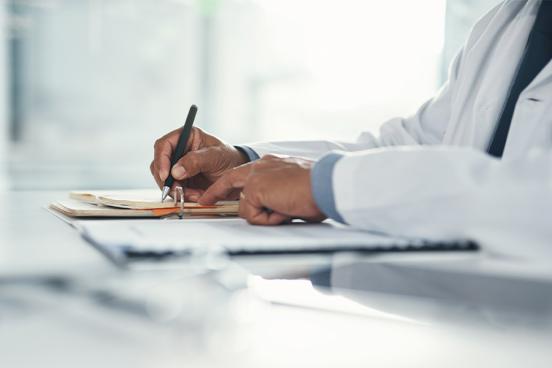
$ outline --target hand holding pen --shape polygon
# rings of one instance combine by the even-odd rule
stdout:
[[[227,170],[247,162],[248,158],[234,147],[192,125],[198,108],[192,105],[184,126],[169,133],[157,140],[154,147],[154,158],[150,166],[151,172],[160,188],[168,187],[167,194],[171,191],[175,184],[186,185],[185,196],[186,201],[197,201],[201,194]],[[179,152],[179,142],[183,142],[181,146],[181,152]],[[234,199],[238,198],[239,194],[237,192]]]

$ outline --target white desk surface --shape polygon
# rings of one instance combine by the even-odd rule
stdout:
[[[63,197],[65,193],[47,192],[0,192],[0,366],[5,367],[256,367],[310,366],[315,367],[413,367],[517,366],[552,367],[552,354],[549,349],[552,333],[551,322],[540,315],[523,315],[523,309],[507,317],[513,321],[490,318],[473,319],[469,310],[448,312],[454,292],[448,294],[446,303],[430,294],[421,302],[416,295],[395,294],[397,284],[410,286],[417,281],[412,275],[426,263],[429,269],[439,270],[439,263],[420,255],[420,262],[386,257],[331,259],[327,257],[262,259],[249,259],[238,262],[247,269],[273,276],[301,275],[332,261],[334,269],[330,278],[334,288],[349,288],[363,275],[388,273],[393,303],[411,319],[395,317],[370,309],[375,306],[384,312],[398,312],[393,309],[386,310],[384,285],[372,296],[369,283],[363,292],[347,298],[318,292],[303,281],[262,281],[265,293],[229,288],[241,274],[230,271],[217,274],[191,275],[188,269],[165,271],[121,271],[80,238],[73,229],[42,208],[51,201]],[[449,256],[445,268],[463,274],[482,275],[489,274],[496,278],[506,275],[547,287],[548,274],[544,267],[538,272],[530,265],[488,261],[489,266],[478,257]],[[439,313],[439,318],[416,319],[416,315],[432,316]],[[316,296],[313,303],[304,302],[311,294]],[[316,309],[348,311],[344,313]],[[409,279],[402,284],[401,275]]]

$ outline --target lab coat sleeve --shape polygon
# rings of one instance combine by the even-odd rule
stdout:
[[[234,146],[239,152],[245,154],[249,162],[254,161],[260,158],[259,156],[251,147],[243,145],[237,145],[235,146]]]
[[[552,236],[552,227],[549,220],[552,216],[552,151],[533,151],[528,155],[506,160],[500,160],[470,148],[440,147],[406,147],[398,149],[380,149],[355,153],[333,153],[320,160],[313,170],[313,189],[316,198],[318,172],[330,169],[333,204],[329,212],[324,202],[317,202],[328,215],[338,213],[337,219],[355,227],[395,235],[419,237],[433,239],[469,238],[502,247],[507,243],[515,243],[522,254],[525,244],[542,245],[552,256],[552,248],[548,243]],[[330,165],[324,169],[319,168],[326,163]]]

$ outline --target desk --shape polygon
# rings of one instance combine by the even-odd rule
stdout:
[[[65,198],[66,193],[56,192],[38,192],[17,191],[0,193],[0,276],[6,276],[40,274],[40,275],[62,273],[66,275],[74,273],[78,275],[103,273],[112,271],[115,267],[105,261],[104,257],[87,245],[74,230],[51,214],[47,212],[46,207],[53,198]]]
[[[66,194],[51,192],[13,192],[0,195],[0,366],[5,367],[220,367],[337,367],[413,367],[517,366],[552,367],[552,354],[549,349],[552,331],[548,324],[507,326],[476,322],[457,313],[445,313],[451,307],[437,298],[420,303],[415,295],[401,295],[399,303],[406,312],[442,310],[439,320],[406,319],[373,311],[369,294],[357,294],[348,289],[347,300],[366,313],[330,312],[309,307],[282,299],[260,298],[250,290],[227,287],[225,274],[191,274],[186,268],[167,271],[123,271],[115,267],[80,238],[72,228],[57,219],[41,207]],[[256,272],[268,270],[272,276],[293,276],[332,265],[328,280],[337,292],[353,286],[344,282],[353,269],[367,270],[380,264],[377,258],[326,258],[315,257],[310,264],[307,259],[291,261],[270,259],[237,261],[243,267]],[[450,262],[470,268],[478,262],[450,258]],[[378,272],[387,271],[398,280],[397,267],[380,267]],[[333,302],[331,290],[323,290],[317,297]],[[390,264],[394,259],[380,258]],[[377,303],[385,311],[386,303]]]

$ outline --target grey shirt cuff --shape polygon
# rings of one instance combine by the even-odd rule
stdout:
[[[258,160],[260,157],[253,149],[247,146],[241,145],[237,146],[234,146],[236,149],[247,156],[249,161],[251,162],[252,161]]]
[[[320,159],[313,167],[311,173],[311,181],[313,196],[316,203],[320,210],[327,216],[332,219],[342,223],[346,223],[342,217],[338,212],[336,208],[333,186],[333,170],[336,163],[343,157],[343,153],[331,152]]]

